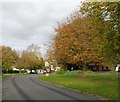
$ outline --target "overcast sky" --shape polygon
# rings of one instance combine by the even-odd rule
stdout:
[[[45,45],[45,44],[49,45],[49,43],[55,34],[54,29],[55,28],[57,23],[65,18],[74,11],[77,10],[79,10],[80,2],[82,0],[43,0],[39,2],[34,1],[30,2],[1,2],[0,5],[1,8],[0,11],[2,15],[2,20],[1,20],[0,21],[0,25],[2,22],[2,30],[1,29],[0,32],[2,31],[2,40],[2,44],[5,45],[9,46],[17,50],[22,50],[26,49],[27,46],[33,43],[36,44],[41,47],[41,51],[43,54],[45,53],[47,48]],[[0,20],[1,18],[1,16],[0,14]]]

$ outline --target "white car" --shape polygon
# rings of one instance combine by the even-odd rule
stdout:
[[[48,71],[44,70],[40,70],[40,72],[38,73],[44,74]]]

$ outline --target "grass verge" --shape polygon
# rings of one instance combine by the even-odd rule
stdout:
[[[2,79],[5,79],[9,77],[19,75],[17,74],[3,74],[2,77]]]
[[[101,96],[110,100],[117,100],[119,99],[120,101],[120,97],[118,98],[119,94],[118,96],[118,87],[119,89],[118,84],[118,78],[116,80],[112,80],[112,76],[108,73],[102,73],[94,72],[90,72],[90,71],[85,73],[85,76],[87,77],[82,77],[82,75],[80,71],[72,71],[70,72],[68,71],[62,74],[56,74],[58,73],[48,76],[50,77],[43,76],[39,76],[40,79],[45,81],[50,82],[54,84],[59,85],[73,89],[83,93],[93,94],[96,95]],[[116,76],[118,77],[118,75]]]

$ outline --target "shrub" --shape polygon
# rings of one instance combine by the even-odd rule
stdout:
[[[27,70],[21,70],[21,73],[25,74],[26,72],[27,74]]]
[[[64,74],[66,71],[63,69],[61,69],[57,71],[56,74]]]
[[[79,70],[75,71],[77,70],[73,71],[66,71],[66,73],[64,73],[64,76],[80,76],[81,71]]]

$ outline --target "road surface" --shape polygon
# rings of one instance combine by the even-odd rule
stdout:
[[[32,75],[22,75],[18,76],[10,77],[4,80],[3,81],[2,86],[3,84],[2,90],[3,88],[2,96],[3,100],[99,100],[101,99],[94,96],[90,96],[83,94],[78,93],[74,91],[72,91],[68,89],[63,88],[55,86],[56,85],[47,84],[44,82],[39,80],[36,76]]]

